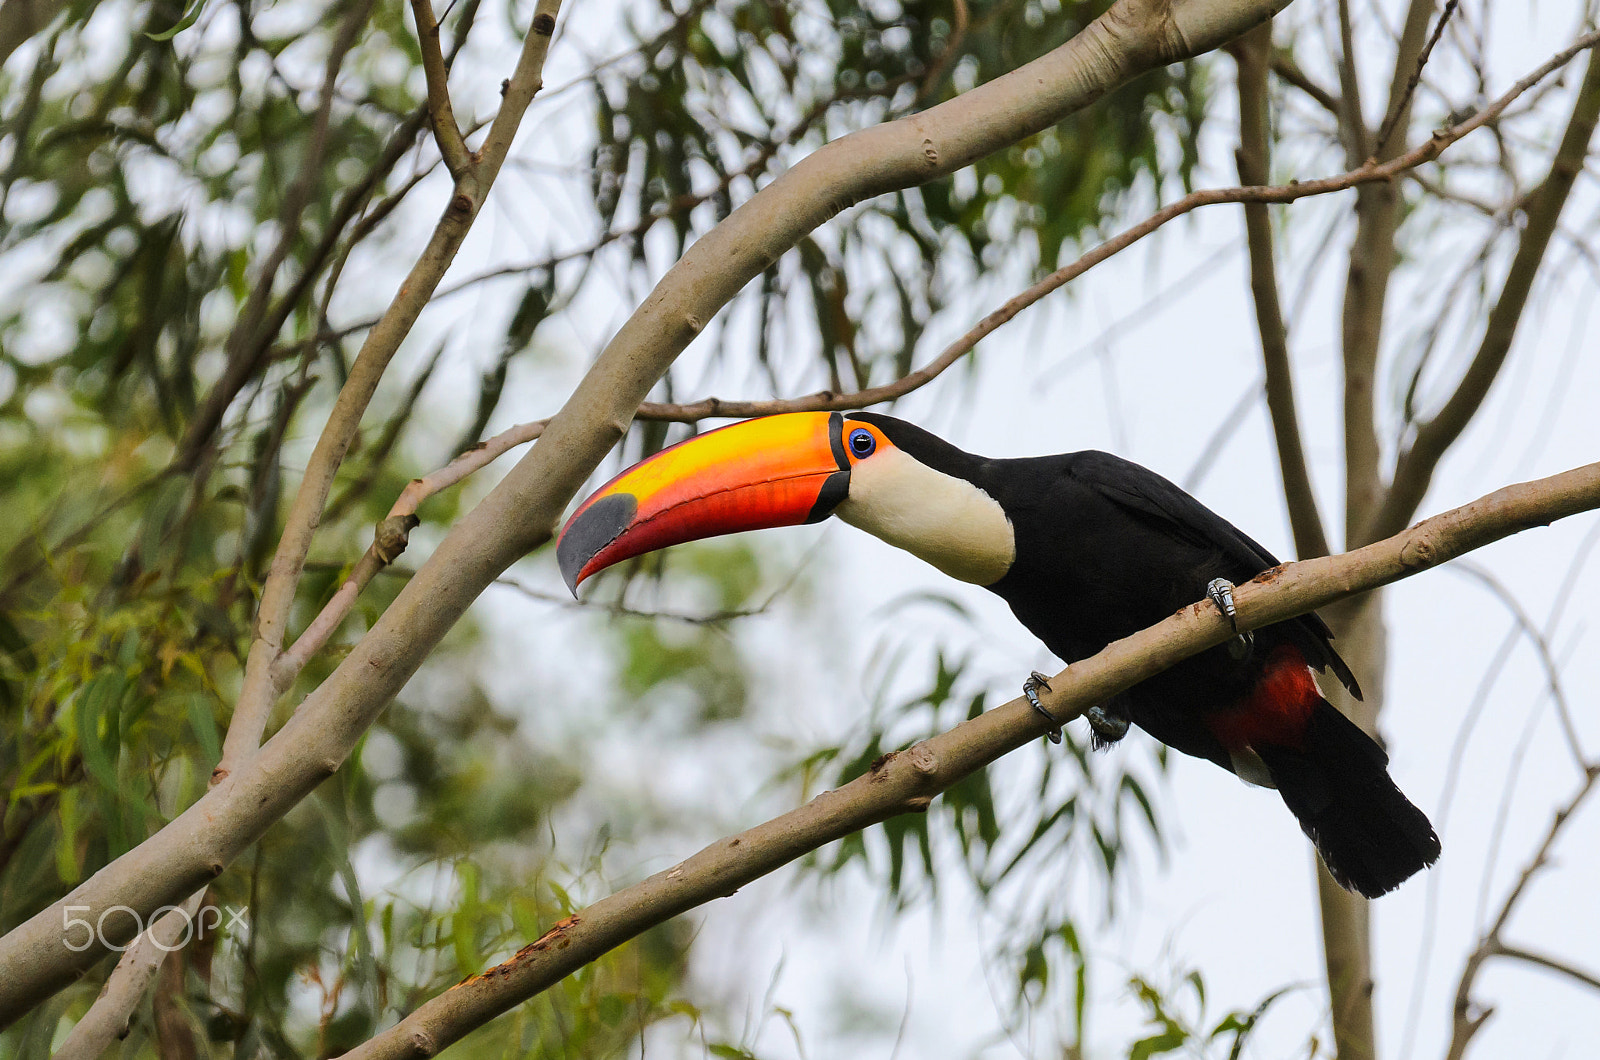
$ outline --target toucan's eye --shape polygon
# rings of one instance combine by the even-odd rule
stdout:
[[[876,447],[876,440],[869,430],[859,427],[851,431],[849,438],[849,445],[852,452],[857,458],[863,458],[872,454]]]

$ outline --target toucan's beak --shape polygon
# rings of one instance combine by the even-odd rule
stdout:
[[[581,581],[617,562],[678,543],[737,532],[821,521],[847,496],[850,466],[843,439],[843,417],[838,413],[790,413],[737,423],[690,439],[657,454],[621,473],[587,499],[565,524],[558,541],[557,558],[564,580],[575,595]]]

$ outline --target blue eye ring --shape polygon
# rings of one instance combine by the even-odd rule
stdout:
[[[876,450],[876,440],[871,432],[865,428],[857,427],[850,432],[849,439],[849,447],[853,455],[860,459],[871,455]]]

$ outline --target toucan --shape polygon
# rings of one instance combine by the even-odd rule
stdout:
[[[908,422],[875,413],[799,412],[740,422],[692,437],[625,470],[585,500],[564,525],[555,552],[569,589],[614,563],[674,544],[747,530],[818,522],[833,515],[923,559],[953,578],[984,587],[1006,601],[1023,625],[1070,665],[1208,595],[1232,618],[1232,586],[1279,564],[1265,548],[1165,478],[1137,464],[1097,450],[1010,460],[972,455]],[[1391,781],[1383,748],[1321,695],[1315,673],[1330,673],[1358,700],[1360,685],[1332,646],[1329,626],[1313,613],[1246,633],[1150,677],[1087,713],[1096,746],[1116,741],[1132,723],[1179,752],[1212,761],[1252,784],[1276,788],[1338,883],[1371,898],[1386,893],[1438,858],[1441,847],[1430,821]],[[1042,678],[1033,674],[1023,689],[1037,708]]]

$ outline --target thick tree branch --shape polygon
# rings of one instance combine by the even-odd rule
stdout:
[[[1037,60],[923,112],[833,141],[790,169],[694,243],[618,333],[535,446],[476,508],[463,517],[365,636],[260,752],[155,835],[74,889],[69,898],[38,913],[0,941],[0,1023],[8,1023],[99,958],[96,947],[76,954],[59,945],[63,903],[88,906],[88,918],[117,903],[143,914],[190,893],[216,874],[343,762],[360,737],[478,594],[523,553],[548,540],[568,501],[625,431],[639,403],[710,316],[795,242],[844,207],[875,195],[935,179],[1052,124],[1141,72],[1213,49],[1276,13],[1288,0],[1120,0],[1112,9],[1067,43]],[[515,98],[532,95],[519,76],[485,143],[479,172],[492,176],[491,154],[510,139],[505,119]],[[420,312],[421,295],[368,338],[380,343]],[[543,8],[534,20],[534,35],[551,33],[553,20]],[[526,50],[518,74],[531,66]]]
[[[1343,407],[1346,467],[1345,547],[1355,547],[1371,539],[1360,536],[1381,500],[1383,485],[1375,406],[1376,374],[1389,280],[1395,257],[1395,235],[1399,219],[1399,189],[1391,182],[1369,185],[1356,194],[1356,233],[1350,250],[1341,320],[1341,341],[1344,372]],[[1412,0],[1397,49],[1388,100],[1399,100],[1423,46],[1434,0]],[[1412,107],[1409,101],[1398,108],[1389,135],[1381,145],[1371,142],[1363,124],[1347,145],[1347,152],[1361,149],[1360,158],[1383,162],[1404,152]],[[1347,67],[1354,70],[1353,41],[1346,39]],[[1362,123],[1357,100],[1351,121]],[[1344,1060],[1360,1060],[1360,1056],[1340,1052]]]
[[[867,774],[773,820],[714,843],[679,864],[612,895],[567,918],[506,961],[460,983],[348,1055],[348,1060],[391,1060],[429,1056],[650,927],[719,898],[836,839],[896,815],[925,810],[933,797],[973,772],[1044,734],[1047,726],[1021,696],[947,732],[880,760]],[[1428,519],[1399,535],[1341,556],[1319,558],[1275,567],[1235,591],[1241,629],[1260,628],[1405,578],[1519,531],[1600,506],[1600,462],[1545,479],[1506,487],[1463,507]],[[1197,652],[1224,642],[1233,631],[1212,603],[1203,600],[1051,677],[1051,691],[1040,699],[1062,721]]]
[[[1419,507],[1440,460],[1478,411],[1505,363],[1540,267],[1578,172],[1582,170],[1600,114],[1600,64],[1592,54],[1558,150],[1542,183],[1528,195],[1523,205],[1526,223],[1498,299],[1489,314],[1481,344],[1454,392],[1433,418],[1419,426],[1410,445],[1398,459],[1392,485],[1367,532],[1376,537],[1403,525]]]
[[[1270,216],[1265,204],[1246,203],[1244,214],[1250,269],[1250,285],[1261,344],[1267,398],[1291,528],[1298,556],[1303,559],[1326,554],[1330,551],[1308,469],[1297,414],[1287,332],[1280,305]],[[1232,50],[1237,62],[1240,115],[1240,144],[1236,157],[1241,182],[1247,185],[1266,185],[1270,180],[1269,130],[1267,71],[1272,47],[1270,22],[1243,37]]]
[[[1586,35],[1514,85],[1489,106],[1456,125],[1435,132],[1431,138],[1401,156],[1380,164],[1370,161],[1344,174],[1282,185],[1257,185],[1195,191],[1177,200],[1025,289],[989,314],[922,368],[885,385],[848,393],[825,390],[794,398],[762,399],[729,399],[710,397],[687,403],[640,403],[634,418],[654,421],[691,422],[720,417],[745,418],[797,411],[828,411],[856,409],[902,397],[931,381],[975,347],[981,340],[1028,307],[1177,218],[1204,206],[1224,204],[1280,204],[1394,179],[1412,169],[1437,159],[1444,150],[1470,133],[1495,121],[1514,100],[1600,40],[1600,32]]]

